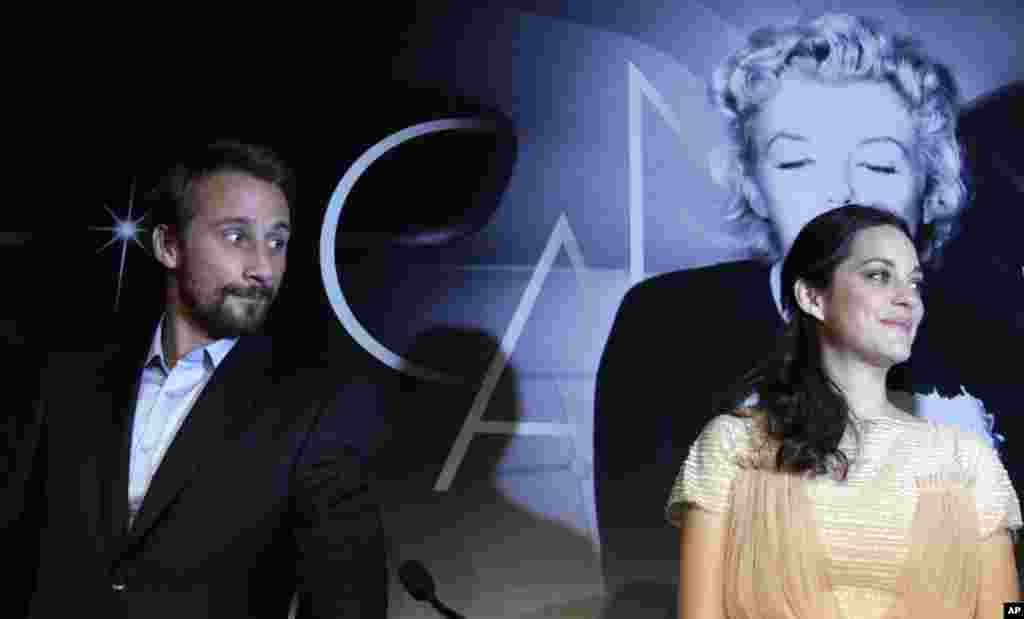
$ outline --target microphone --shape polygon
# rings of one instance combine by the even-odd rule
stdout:
[[[410,595],[418,601],[428,601],[445,619],[465,619],[462,615],[451,609],[437,599],[435,581],[424,565],[419,560],[407,560],[399,567],[398,574],[399,580]]]

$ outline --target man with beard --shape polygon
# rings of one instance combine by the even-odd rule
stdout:
[[[197,150],[169,171],[151,195],[153,253],[165,270],[165,307],[148,340],[115,346],[105,353],[51,361],[43,374],[34,424],[20,444],[19,467],[14,484],[38,527],[38,561],[19,607],[33,617],[82,616],[115,617],[286,617],[294,592],[299,617],[385,617],[387,580],[379,510],[368,486],[368,431],[376,417],[377,387],[350,368],[334,368],[329,382],[321,372],[300,371],[273,353],[270,339],[258,333],[284,277],[291,222],[292,175],[271,151],[247,144],[219,142]]]

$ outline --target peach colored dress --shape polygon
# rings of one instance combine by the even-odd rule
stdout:
[[[978,584],[978,542],[997,531],[1021,528],[1021,504],[995,451],[972,433],[910,416],[858,419],[847,431],[840,445],[850,460],[845,482],[825,475],[810,479],[774,471],[774,449],[762,430],[759,414],[746,410],[712,419],[697,439],[672,488],[667,508],[669,520],[678,527],[687,504],[727,516],[729,529],[725,559],[724,605],[729,619],[754,618],[806,619],[887,617],[923,619],[973,617]]]

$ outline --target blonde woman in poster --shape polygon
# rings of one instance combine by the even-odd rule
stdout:
[[[950,70],[933,60],[911,39],[886,34],[876,21],[842,15],[827,15],[809,23],[759,30],[713,74],[711,100],[726,117],[733,147],[722,159],[717,179],[731,190],[727,215],[757,259],[673,272],[646,280],[630,290],[620,306],[599,366],[595,399],[595,483],[606,585],[612,598],[632,596],[630,585],[665,582],[675,551],[667,542],[657,510],[642,509],[664,497],[680,462],[708,420],[723,410],[719,397],[733,381],[774,351],[776,333],[788,323],[781,282],[782,261],[807,222],[825,211],[854,202],[893,212],[905,222],[925,271],[939,264],[944,246],[954,237],[967,197],[956,130],[959,92]],[[962,386],[955,368],[939,353],[895,365],[887,375],[887,385],[902,408],[919,416],[951,422],[994,446],[991,415]],[[924,322],[919,338],[929,350],[942,351],[941,331]],[[647,604],[663,594],[641,585],[636,596]]]

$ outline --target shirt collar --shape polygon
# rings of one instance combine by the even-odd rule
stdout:
[[[224,338],[212,342],[203,347],[192,350],[181,359],[197,361],[201,355],[204,366],[212,370],[218,367],[237,342],[239,338]],[[162,329],[166,316],[162,316],[158,323],[149,350],[146,357],[147,361],[144,367],[150,367],[155,364],[161,366],[168,375],[170,372],[162,346]]]

